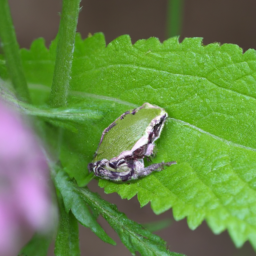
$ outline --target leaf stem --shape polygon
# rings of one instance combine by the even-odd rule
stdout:
[[[168,38],[171,37],[175,36],[179,36],[181,34],[182,16],[184,0],[168,0],[168,5],[167,30],[167,34]]]
[[[11,16],[10,9],[8,4],[8,0],[0,0],[0,38],[3,49],[8,73],[14,87],[17,95],[21,100],[26,102],[30,102],[30,98],[26,79],[24,74],[21,60],[19,51],[19,47],[16,36]]]
[[[71,76],[71,72],[75,39],[76,28],[78,19],[80,0],[63,0],[60,25],[58,35],[58,41],[56,53],[56,59],[51,92],[50,98],[50,102],[51,106],[56,107],[65,106],[67,102],[67,97],[69,88],[69,84]]]

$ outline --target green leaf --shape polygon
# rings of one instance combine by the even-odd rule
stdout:
[[[166,109],[171,118],[165,128],[162,137],[157,141],[158,147],[157,157],[153,162],[170,161],[177,161],[177,165],[133,183],[129,184],[118,184],[108,181],[100,180],[99,184],[108,193],[117,192],[121,197],[130,199],[137,194],[142,206],[150,202],[155,213],[160,213],[172,207],[175,219],[181,219],[187,217],[190,228],[195,229],[205,219],[215,233],[220,233],[227,228],[236,245],[240,246],[248,239],[256,249],[256,200],[255,185],[256,173],[255,168],[256,136],[256,103],[255,99],[256,55],[255,50],[249,50],[244,55],[238,46],[213,44],[206,46],[201,46],[201,39],[196,38],[186,39],[180,44],[175,37],[161,44],[156,38],[138,41],[133,47],[128,36],[123,36],[110,43],[107,48],[87,55],[85,59],[76,57],[73,64],[73,72],[71,87],[73,91],[79,91],[112,98],[112,102],[117,105],[114,113],[109,111],[102,123],[97,125],[102,130],[125,110],[117,104],[120,100],[140,105],[145,102],[156,104]],[[81,85],[83,80],[88,82],[85,86]],[[93,133],[97,132],[99,138],[98,130],[93,129]],[[70,99],[75,100],[71,94]]]
[[[134,256],[136,251],[138,251],[142,255],[148,256],[152,255],[182,255],[177,253],[171,252],[166,249],[166,244],[164,240],[157,236],[151,233],[140,225],[128,219],[124,214],[117,211],[116,206],[109,203],[100,198],[97,194],[93,193],[85,188],[79,188],[78,191],[82,194],[84,199],[91,207],[95,207],[99,212],[108,222],[111,226],[118,234],[121,240],[124,244],[130,251]]]
[[[161,145],[162,149],[170,152],[178,164],[172,168],[168,168],[160,173],[149,176],[137,183],[121,185],[100,181],[100,185],[105,187],[105,191],[109,193],[114,191],[119,193],[122,198],[131,198],[136,192],[138,195],[138,199],[142,205],[147,204],[150,199],[154,211],[158,214],[172,207],[175,219],[178,220],[188,216],[188,224],[191,229],[194,229],[205,219],[216,234],[217,234],[228,228],[231,235],[237,245],[241,245],[248,237],[253,244],[255,231],[254,226],[255,217],[254,213],[255,207],[255,193],[254,189],[255,183],[254,172],[255,164],[253,160],[256,156],[255,150],[247,149],[217,138],[213,139],[211,135],[195,128],[188,124],[171,120],[166,126],[171,130],[170,135],[173,145],[172,149],[169,149],[170,141],[165,135]],[[184,148],[182,156],[177,151],[177,145]],[[248,167],[248,172],[244,173],[244,166]],[[159,156],[154,160],[159,161],[163,158]]]
[[[51,237],[38,234],[35,234],[32,238],[22,249],[19,254],[19,255],[34,256],[46,256],[47,254],[47,252],[51,242]]]
[[[19,47],[13,23],[11,16],[10,8],[8,4],[8,0],[2,0],[0,3],[0,25],[1,23],[0,29],[1,47],[0,51],[3,50],[6,68],[9,77],[10,77],[12,84],[15,89],[15,94],[23,101],[30,102],[30,97],[27,85],[27,81],[26,81],[22,66],[21,58],[19,50]],[[3,74],[0,67],[0,74]]]
[[[72,212],[67,213],[65,210],[62,200],[59,196],[58,198],[59,208],[59,216],[60,218],[58,230],[56,239],[54,252],[56,256],[80,256],[79,239],[79,235],[78,224],[76,219],[72,213]]]
[[[172,219],[163,219],[165,220],[161,220],[149,223],[142,224],[142,226],[151,232],[155,232],[166,228],[170,226],[172,223],[173,222]]]
[[[49,51],[45,46],[44,39],[40,38],[34,41],[31,46],[30,50],[24,49],[21,50],[21,54],[25,75],[27,79],[30,92],[33,103],[37,105],[45,105],[48,101],[50,93],[50,87],[52,83],[54,67],[55,63],[56,55],[56,40],[52,42]]]
[[[39,117],[44,120],[52,123],[63,128],[67,128],[74,132],[77,132],[77,124],[82,124],[90,119],[95,120],[99,120],[103,118],[103,113],[99,111],[95,110],[87,109],[85,104],[80,103],[74,104],[72,108],[62,107],[57,108],[43,107],[37,107],[27,103],[25,103],[17,99],[13,93],[8,89],[9,84],[2,80],[0,80],[0,90],[1,98],[12,105],[16,110],[28,115],[29,116],[34,116]]]
[[[72,204],[72,199],[76,201],[78,198],[82,199],[83,204],[87,203],[96,213],[101,214],[118,234],[121,240],[133,255],[135,255],[136,250],[143,256],[171,255],[175,256],[182,255],[180,254],[174,253],[167,250],[165,242],[159,237],[151,233],[140,225],[128,219],[124,214],[119,212],[115,206],[102,199],[96,194],[92,192],[85,188],[80,188],[69,180],[68,176],[64,172],[60,170],[56,177],[56,183],[64,199],[66,210],[69,210]]]
[[[103,34],[97,34],[83,41],[77,35],[73,63],[71,84],[68,102],[69,109],[75,104],[86,104],[88,109],[104,113],[102,119],[89,121],[80,126],[75,134],[65,130],[61,152],[61,162],[71,177],[75,177],[79,185],[85,184],[88,173],[86,166],[91,160],[99,142],[102,131],[112,122],[125,111],[149,102],[165,108],[170,117],[161,137],[157,142],[158,150],[154,162],[167,161],[177,161],[177,165],[167,168],[163,171],[129,184],[118,184],[102,180],[98,183],[109,193],[116,192],[123,198],[131,198],[136,195],[142,206],[150,202],[155,213],[160,213],[172,207],[175,220],[187,217],[190,228],[194,229],[205,219],[215,234],[227,229],[237,246],[241,246],[248,239],[256,249],[256,182],[256,167],[255,163],[256,139],[256,51],[251,49],[244,53],[238,46],[230,44],[221,45],[214,43],[203,47],[201,38],[189,38],[180,43],[175,37],[161,43],[155,38],[137,41],[133,46],[128,36],[119,37],[106,47]],[[33,100],[39,106],[47,103],[54,64],[55,44],[53,43],[48,51],[41,41],[36,41],[30,51],[22,51],[23,65]]]
[[[4,59],[3,55],[0,55],[0,77],[3,79],[7,79],[8,77],[7,71],[6,68],[6,63]],[[1,52],[1,46],[0,48],[0,54]]]
[[[71,210],[75,217],[82,225],[91,229],[99,238],[105,242],[115,245],[116,243],[109,237],[98,223],[96,218],[95,216],[91,214],[88,207],[84,201],[79,194],[77,194],[75,190],[74,192],[74,187],[73,182],[70,181],[65,173],[61,171],[59,171],[55,179],[55,183],[59,190],[60,190],[63,197],[65,208],[67,213]]]

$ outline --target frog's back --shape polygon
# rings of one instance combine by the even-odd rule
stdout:
[[[146,106],[140,108],[137,112],[133,110],[128,112],[124,115],[123,115],[112,124],[113,125],[104,136],[102,141],[97,150],[96,155],[95,161],[103,159],[107,159],[109,160],[120,155],[123,151],[127,151],[132,149],[135,144],[146,132],[147,128],[155,117],[160,115],[162,110],[161,108],[157,108],[147,107],[148,105],[153,106],[149,104],[147,105],[143,104]]]

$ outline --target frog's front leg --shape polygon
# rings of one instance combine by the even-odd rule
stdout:
[[[147,176],[153,172],[156,171],[161,171],[163,170],[165,166],[170,166],[174,164],[176,164],[176,162],[174,161],[170,162],[164,162],[153,164],[147,167],[135,170],[135,175],[138,177],[142,177]]]

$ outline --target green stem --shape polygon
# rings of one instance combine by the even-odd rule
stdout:
[[[56,107],[65,106],[67,102],[67,97],[69,88],[69,84],[71,76],[71,72],[75,39],[76,28],[78,19],[80,0],[63,0],[61,18],[59,30],[58,35],[58,40],[55,66],[52,86],[50,98],[50,102],[51,106]]]
[[[26,102],[30,102],[30,98],[26,80],[23,70],[22,64],[19,51],[19,46],[16,37],[15,31],[12,20],[10,10],[8,3],[8,0],[0,0],[0,36],[1,42],[3,49],[8,73],[14,87],[17,95],[21,100]]]
[[[168,0],[168,15],[167,34],[168,38],[171,37],[175,36],[179,36],[181,33],[182,18],[183,6],[184,0]]]

